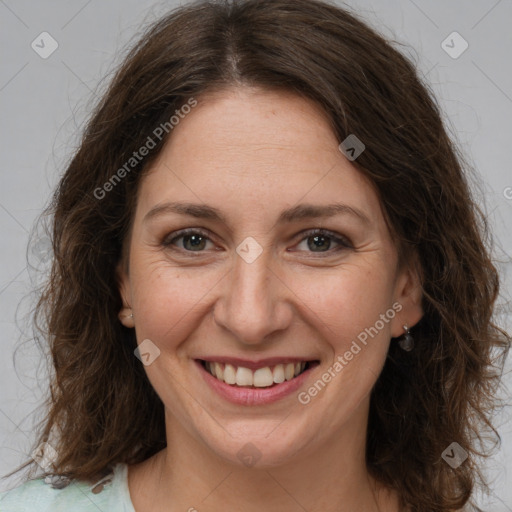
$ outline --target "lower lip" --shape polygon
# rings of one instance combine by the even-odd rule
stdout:
[[[203,366],[200,361],[195,360],[203,377],[208,385],[223,398],[233,403],[240,405],[263,405],[273,403],[290,395],[300,388],[308,377],[310,372],[313,368],[310,367],[298,376],[292,379],[268,388],[257,388],[239,387],[227,384],[212,376]]]

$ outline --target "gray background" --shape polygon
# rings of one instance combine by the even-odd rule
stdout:
[[[103,91],[111,72],[120,60],[122,48],[140,31],[141,24],[151,22],[179,2],[77,0],[57,1],[0,0],[2,67],[0,73],[1,133],[0,245],[2,258],[0,268],[0,316],[2,357],[0,363],[0,475],[5,473],[26,458],[30,451],[32,425],[40,416],[40,407],[45,388],[45,372],[40,353],[30,340],[31,330],[28,312],[34,300],[33,286],[39,275],[27,266],[27,259],[39,267],[47,268],[45,237],[27,251],[28,237],[34,222],[48,198],[77,143],[80,130],[97,96]],[[510,55],[512,51],[512,0],[435,1],[417,0],[352,0],[347,3],[385,35],[407,45],[403,50],[415,59],[420,70],[432,87],[445,113],[450,130],[475,172],[471,179],[479,202],[487,214],[495,235],[495,257],[504,279],[498,319],[504,325],[512,326],[510,307],[504,304],[509,300],[512,280],[512,187],[511,156],[512,76]],[[512,511],[512,430],[509,410],[506,406],[496,422],[503,441],[487,470],[493,483],[492,496],[480,500],[483,508],[495,512]],[[46,59],[41,58],[30,45],[45,30],[58,42],[58,49]],[[442,42],[455,30],[468,42],[469,48],[456,59],[446,53],[461,51],[463,42],[456,36],[448,39],[443,50]],[[19,481],[12,478],[0,482],[0,489],[10,488]],[[509,387],[512,381],[509,361],[505,380]],[[14,363],[14,352],[17,347],[16,369]]]

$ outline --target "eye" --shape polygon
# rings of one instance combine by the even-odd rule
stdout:
[[[319,228],[302,233],[303,237],[300,243],[306,243],[306,247],[312,252],[317,253],[331,253],[340,251],[344,249],[353,248],[353,246],[348,239],[327,230]],[[332,242],[338,245],[337,249],[331,250]]]
[[[309,252],[318,253],[331,253],[336,252],[353,247],[348,239],[335,233],[324,229],[317,228],[309,231],[302,233],[302,238],[300,243],[305,243]],[[199,229],[186,229],[172,234],[172,238],[168,236],[162,243],[163,246],[169,248],[175,248],[171,246],[176,246],[178,250],[184,251],[189,253],[192,252],[200,253],[207,249],[207,242],[213,243],[207,233]],[[338,247],[333,250],[331,247],[334,242]]]
[[[182,246],[177,248],[189,252],[202,252],[206,245],[207,241],[212,242],[205,232],[197,229],[186,229],[173,234],[173,238],[167,238],[161,243],[166,247],[176,245],[180,245]],[[176,244],[176,241],[181,239],[183,241],[179,244]]]

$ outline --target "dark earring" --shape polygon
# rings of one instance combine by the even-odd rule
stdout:
[[[404,351],[409,352],[414,349],[414,340],[407,325],[402,326],[406,332],[405,333],[399,340],[398,343],[399,345]]]

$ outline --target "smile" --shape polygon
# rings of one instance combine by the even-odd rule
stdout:
[[[195,362],[204,380],[214,394],[227,401],[239,405],[250,406],[267,405],[293,395],[303,386],[314,368],[321,363],[317,360],[299,360],[295,358],[266,360],[257,363],[229,358],[219,361],[213,359],[209,360],[196,359]]]

